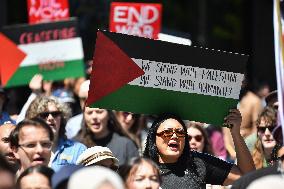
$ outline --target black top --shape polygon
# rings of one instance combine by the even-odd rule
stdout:
[[[280,172],[278,170],[278,165],[276,162],[276,164],[270,167],[263,168],[256,171],[251,172],[241,177],[241,178],[234,182],[231,189],[241,189],[246,188],[255,180],[261,177],[263,177],[269,175],[273,175],[280,174]]]
[[[162,181],[161,189],[173,189],[175,188],[180,189],[198,189],[205,188],[207,184],[222,185],[229,173],[233,165],[233,164],[227,162],[215,157],[208,154],[201,153],[195,152],[191,152],[193,156],[193,162],[181,162],[166,164],[160,164],[159,166],[161,171],[162,177]]]
[[[119,161],[119,165],[121,165],[125,163],[130,159],[133,157],[138,157],[139,155],[138,149],[132,140],[128,139],[127,137],[121,136],[116,133],[110,133],[109,135],[104,138],[100,139],[94,139],[94,141],[97,145],[107,147],[110,149],[113,154]]]

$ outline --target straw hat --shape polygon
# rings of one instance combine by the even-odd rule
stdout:
[[[112,153],[109,148],[100,146],[95,146],[87,149],[79,156],[77,161],[76,164],[84,165],[85,166],[94,165],[103,160],[108,159],[112,159],[115,165],[118,166],[118,159],[114,157]]]

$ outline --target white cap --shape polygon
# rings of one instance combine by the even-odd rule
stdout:
[[[122,180],[119,175],[115,172],[107,168],[99,166],[92,166],[90,167],[85,167],[77,171],[72,175],[71,175],[70,179],[68,183],[68,189],[96,189],[100,188],[103,184],[107,183],[111,185],[115,189],[124,189],[124,184]]]
[[[277,175],[271,175],[262,177],[252,182],[247,188],[248,189],[265,189],[269,188],[278,189],[282,189],[284,186],[284,179],[281,174]]]
[[[85,166],[94,165],[103,160],[108,159],[112,159],[115,165],[118,167],[118,159],[114,157],[110,149],[106,147],[99,146],[96,146],[89,148],[84,151],[78,158],[76,164],[84,165]]]

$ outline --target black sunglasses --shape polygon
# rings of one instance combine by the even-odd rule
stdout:
[[[188,135],[189,140],[190,142],[193,138],[198,142],[202,142],[200,141],[204,138],[203,137],[202,135],[198,135],[194,136]]]
[[[51,112],[42,112],[38,114],[39,117],[45,119],[50,115],[53,115],[51,116],[55,118],[61,115],[63,113],[60,111],[53,111]]]
[[[269,126],[261,127],[263,126],[259,127],[257,127],[258,132],[262,133],[266,133],[265,132],[267,128],[272,134],[273,129],[274,131],[275,126],[271,126],[273,125]]]

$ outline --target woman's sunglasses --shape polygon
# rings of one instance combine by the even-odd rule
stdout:
[[[42,112],[38,114],[39,117],[43,119],[46,119],[49,115],[53,115],[51,116],[55,118],[61,115],[63,113],[60,111],[53,111],[51,112]]]
[[[202,135],[198,135],[194,136],[188,135],[189,141],[191,141],[194,137],[195,141],[200,142],[202,141],[203,137]]]
[[[273,129],[274,131],[275,126],[266,126],[264,127],[257,127],[257,131],[260,133],[265,133],[265,132],[267,128],[272,134]]]
[[[170,128],[165,130],[164,130],[159,133],[157,133],[157,136],[172,137],[174,133],[175,133],[177,137],[185,137],[186,133],[183,129],[176,129]]]

